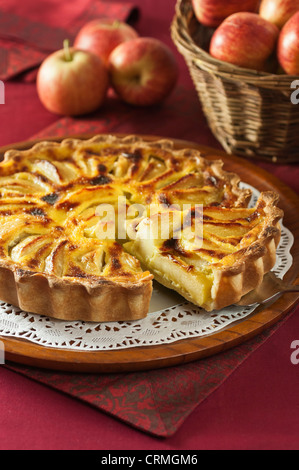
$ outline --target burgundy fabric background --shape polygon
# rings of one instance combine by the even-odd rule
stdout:
[[[168,409],[164,390],[160,387],[161,373],[142,373],[139,377],[129,374],[122,378],[113,376],[82,377],[71,374],[52,374],[16,366],[17,373],[4,367],[0,368],[0,449],[177,449],[195,449],[298,448],[298,367],[290,362],[291,342],[298,339],[298,309],[281,324],[241,347],[207,361],[165,371],[164,380],[173,386]],[[70,130],[83,132],[137,132],[185,139],[220,148],[207,126],[185,64],[172,43],[169,34],[169,27],[174,11],[174,0],[136,0],[133,4],[140,7],[140,17],[135,28],[143,35],[158,37],[170,45],[177,57],[181,72],[178,87],[164,105],[148,111],[132,109],[121,103],[112,94],[103,108],[94,115],[81,119],[60,118],[47,112],[37,98],[33,75],[23,74],[6,81],[6,104],[0,107],[0,119],[1,125],[0,144],[4,145],[27,139],[33,136],[64,135]],[[70,3],[57,0],[19,2],[15,0],[2,0],[1,7],[7,12],[20,15],[38,24],[43,21],[50,28],[71,30],[98,3],[87,0],[77,0]],[[144,407],[152,413],[139,413],[126,407],[126,395],[116,396],[122,387],[131,391],[143,384],[144,393],[150,389],[149,400],[155,400]],[[298,192],[299,165],[274,165],[258,162]],[[99,405],[110,414],[116,413],[127,422],[133,423],[134,428],[95,409],[94,405]],[[142,428],[168,438],[162,439],[138,431]],[[174,400],[176,382],[182,398],[177,404]],[[127,2],[120,1],[122,14],[127,15]],[[95,387],[96,382],[100,393],[96,404]],[[89,406],[75,397],[83,398],[93,405]],[[114,393],[115,402],[109,400],[109,393]],[[184,380],[188,379],[189,387],[184,387]],[[157,414],[154,423],[152,410]],[[65,393],[52,389],[53,385]],[[10,44],[5,37],[5,45]],[[143,395],[143,405],[147,401]]]

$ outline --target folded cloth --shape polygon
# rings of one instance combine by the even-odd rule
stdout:
[[[196,89],[186,90],[182,85],[177,85],[170,97],[161,105],[152,106],[145,109],[142,107],[131,107],[124,103],[114,95],[114,91],[110,90],[105,104],[96,112],[90,115],[79,117],[81,118],[62,117],[45,129],[35,135],[34,138],[41,138],[54,136],[63,137],[69,135],[77,135],[103,133],[139,134],[158,135],[165,137],[194,141],[194,126],[190,126],[190,122],[201,122],[201,133],[200,144],[208,146],[212,138],[212,134],[205,120],[197,100]],[[216,141],[215,146],[221,147]]]
[[[49,53],[62,48],[63,40],[67,38],[72,42],[80,28],[87,22],[93,19],[103,17],[109,17],[124,21],[132,22],[138,18],[138,9],[131,3],[121,3],[99,0],[93,0],[88,2],[83,12],[64,27],[60,26],[50,25],[45,22],[30,19],[24,16],[18,15],[11,11],[0,10],[0,80],[7,80],[38,66]],[[59,7],[56,14],[59,15]]]
[[[286,318],[256,337],[235,348],[201,360],[178,366],[148,371],[113,374],[67,373],[59,371],[44,370],[17,364],[5,364],[4,366],[29,378],[60,391],[118,419],[140,431],[147,433],[153,436],[166,438],[175,434],[191,413],[214,391],[253,353],[272,336],[283,323],[289,318],[290,314]]]

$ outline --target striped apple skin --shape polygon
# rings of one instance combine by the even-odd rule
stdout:
[[[253,12],[257,12],[259,4],[259,1],[255,0],[224,0],[192,0],[192,4],[195,15],[199,22],[206,26],[214,28],[219,26],[223,21],[226,18],[232,14],[242,11]]]

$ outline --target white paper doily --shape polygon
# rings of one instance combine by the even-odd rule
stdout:
[[[0,335],[8,337],[22,338],[47,347],[89,351],[122,349],[143,346],[149,346],[169,343],[187,338],[204,336],[214,333],[235,322],[244,319],[253,312],[254,307],[245,307],[231,306],[220,311],[209,313],[186,301],[175,293],[155,283],[149,313],[146,318],[135,322],[91,323],[78,321],[74,322],[66,322],[22,311],[18,308],[0,301]],[[292,257],[290,252],[294,239],[290,231],[282,225],[281,241],[277,251],[277,261],[273,271],[282,279],[292,264]],[[254,188],[246,184],[242,184],[243,187],[250,188],[253,193],[251,204],[254,205],[260,193]]]

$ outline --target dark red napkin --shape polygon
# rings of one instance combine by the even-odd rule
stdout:
[[[61,25],[57,26],[42,23],[24,16],[16,15],[13,11],[7,10],[5,3],[0,9],[0,80],[7,80],[19,75],[38,66],[49,53],[62,48],[63,40],[67,38],[72,42],[80,28],[87,22],[93,19],[103,17],[109,17],[125,21],[132,22],[138,18],[138,9],[131,3],[117,3],[117,1],[92,0],[88,2],[82,12],[69,23],[65,27]],[[34,74],[26,77],[28,81],[34,78]]]
[[[34,138],[43,138],[46,136],[60,136],[97,133],[112,133],[157,135],[172,138],[180,138],[186,140],[194,141],[194,126],[190,126],[190,122],[196,122],[200,123],[200,143],[207,146],[213,137],[210,130],[203,116],[202,110],[198,104],[198,98],[195,90],[188,90],[179,84],[172,94],[163,104],[147,108],[139,107],[132,107],[124,103],[114,95],[112,89],[110,89],[106,102],[97,112],[80,118],[64,117],[59,119],[54,123],[34,136]]]
[[[196,407],[214,391],[255,351],[287,320],[284,319],[273,327],[249,341],[228,351],[191,363],[173,367],[150,371],[113,374],[91,374],[49,371],[15,364],[4,364],[7,368],[62,392],[114,417],[139,430],[150,434],[154,436],[167,438],[174,434]]]
[[[226,380],[243,362],[251,354],[271,336],[283,322],[280,323],[249,341],[226,352],[198,361],[165,369],[133,373],[107,374],[86,374],[48,371],[15,364],[6,364],[6,366],[15,371],[64,393],[116,418],[139,430],[161,437],[168,437],[174,434],[194,409]],[[201,123],[200,142],[204,145],[211,142],[211,133],[202,116],[195,91],[183,89],[179,85],[170,98],[162,106],[144,109],[136,109],[126,105],[110,94],[105,105],[95,114],[81,118],[63,117],[33,138],[100,133],[133,133],[161,135],[168,137],[194,140],[194,128],[190,129],[190,121]]]

